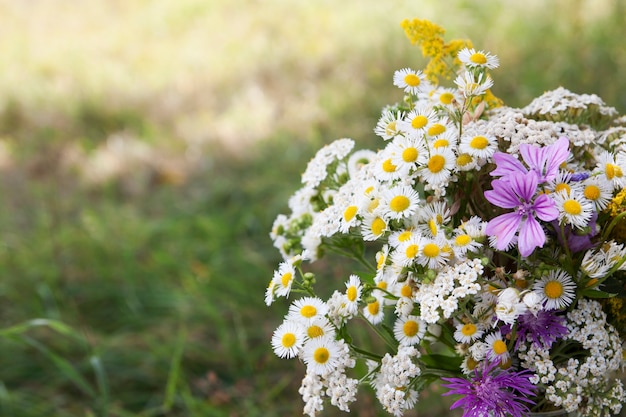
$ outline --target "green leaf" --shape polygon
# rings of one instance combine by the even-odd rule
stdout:
[[[437,354],[427,354],[429,355],[424,355],[419,359],[430,368],[439,369],[458,373],[461,365],[462,359],[459,357]]]
[[[611,298],[616,296],[618,294],[612,293],[608,293],[603,291],[592,289],[586,289],[581,292],[583,296],[591,298]]]

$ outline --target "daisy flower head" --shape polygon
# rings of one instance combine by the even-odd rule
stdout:
[[[375,300],[367,304],[363,309],[363,314],[366,319],[371,323],[375,325],[381,322],[384,317],[384,313],[383,309],[384,301],[383,297],[380,291],[376,291]]]
[[[274,351],[277,356],[281,358],[292,358],[298,355],[299,351],[303,344],[305,335],[303,326],[294,321],[286,320],[274,331],[271,342]]]
[[[433,90],[429,96],[430,102],[435,106],[441,106],[450,107],[454,106],[454,104],[462,101],[462,99],[459,95],[458,90],[450,88],[438,87]]]
[[[305,336],[305,340],[307,340],[322,337],[330,337],[334,339],[336,332],[334,327],[329,320],[325,317],[319,317],[311,322],[306,326],[303,327]]]
[[[573,192],[578,192],[582,191],[582,183],[577,181],[572,181],[572,174],[563,170],[559,170],[554,178],[550,181],[547,187],[550,191],[554,193],[563,192],[567,195],[569,195]]]
[[[495,332],[488,334],[485,339],[485,343],[486,343],[488,347],[486,355],[487,359],[491,361],[499,361],[503,366],[510,359],[510,355],[505,340],[499,330]]]
[[[496,69],[499,65],[499,59],[494,55],[488,52],[481,51],[477,51],[473,48],[465,48],[458,52],[458,59],[467,67],[474,68],[481,67],[479,68]]]
[[[468,154],[474,157],[486,159],[491,157],[497,149],[497,141],[495,137],[491,135],[485,134],[472,130],[470,131],[466,131],[461,138],[459,148],[459,152]]]
[[[401,242],[392,255],[393,263],[405,267],[409,267],[415,263],[421,254],[423,243],[423,238],[418,234],[413,234],[411,238],[405,241]]]
[[[343,353],[338,343],[332,337],[324,336],[326,337],[321,337],[310,339],[303,345],[302,359],[307,366],[307,370],[317,375],[323,375],[329,373],[336,368],[340,361],[340,357]]]
[[[448,138],[445,139],[452,141],[456,144],[457,141],[456,134],[454,127],[447,118],[442,118],[427,126],[426,130],[426,134],[433,142],[437,138],[441,137],[444,134],[451,131],[455,134]],[[450,144],[442,144],[438,147],[443,146],[450,146]],[[437,148],[438,146],[433,146]]]
[[[306,326],[312,321],[318,318],[326,315],[328,308],[324,301],[317,297],[304,297],[294,301],[289,308],[287,316],[287,320],[292,320]]]
[[[274,273],[273,280],[275,287],[275,291],[277,296],[281,296],[288,297],[295,277],[295,270],[293,266],[290,262],[281,262],[278,269]]]
[[[533,291],[541,297],[546,310],[555,310],[568,307],[574,299],[576,286],[572,278],[564,270],[551,270],[547,275],[543,276],[540,280],[535,282],[533,286]]]
[[[594,210],[593,203],[585,198],[581,193],[568,193],[567,189],[562,191],[557,192],[552,196],[559,211],[558,219],[560,224],[569,224],[576,228],[581,229],[585,228],[588,224]]]
[[[396,111],[388,108],[384,108],[381,115],[374,130],[375,134],[379,136],[384,140],[390,140],[397,136],[400,132],[398,129],[398,122],[404,119],[404,113],[400,111]]]
[[[484,95],[493,85],[493,80],[487,75],[480,74],[477,76],[468,71],[467,71],[462,74],[458,75],[454,82],[462,93],[464,97],[469,98]]]
[[[408,170],[408,167],[404,166],[398,166],[394,161],[395,157],[392,147],[388,146],[378,153],[375,160],[373,162],[373,173],[375,177],[382,181],[386,181],[390,182],[401,179]]]
[[[356,275],[352,274],[349,278],[348,282],[345,283],[346,287],[345,295],[346,295],[347,302],[356,307],[361,298],[362,290],[362,286],[360,278]]]
[[[430,138],[429,143],[430,149],[437,150],[441,148],[449,148],[455,150],[457,146],[459,139],[458,135],[456,131],[447,127],[447,125],[434,124],[433,127],[442,126],[442,128],[447,129],[442,133],[437,135],[436,137]]]
[[[454,171],[456,172],[471,171],[475,169],[478,165],[479,160],[468,153],[461,152],[459,149],[459,153],[456,158],[455,162]]]
[[[356,201],[352,201],[344,208],[340,219],[340,223],[339,230],[343,233],[348,233],[351,227],[359,226],[361,222],[361,215],[360,211],[361,209],[360,204]]]
[[[392,188],[381,193],[381,209],[386,217],[390,219],[399,219],[408,218],[415,214],[420,202],[420,198],[418,192],[410,186],[399,185]]]
[[[450,257],[450,253],[447,249],[447,242],[443,239],[438,239],[426,240],[422,245],[422,247],[417,259],[417,263],[430,269],[439,269],[446,265]]]
[[[441,148],[431,152],[430,156],[427,162],[420,171],[420,175],[424,182],[432,186],[436,186],[444,184],[450,179],[451,174],[451,170],[455,167],[456,159],[454,152],[448,148]]]
[[[598,155],[597,162],[596,172],[600,172],[613,186],[613,191],[620,189],[626,186],[626,176],[624,175],[626,171],[626,152],[622,151],[615,155],[611,152],[605,150]]]
[[[405,317],[399,317],[395,322],[393,330],[394,336],[401,346],[409,346],[418,344],[422,339],[426,331],[426,323],[417,316],[410,315]]]
[[[482,247],[482,244],[475,239],[472,235],[461,229],[457,228],[454,233],[454,235],[451,240],[450,244],[454,253],[456,258],[463,258],[468,252],[475,252]]]
[[[397,137],[390,145],[390,150],[394,157],[392,157],[392,163],[397,166],[412,169],[417,165],[421,165],[425,163],[428,157],[425,141],[419,137],[408,136],[410,137]]]
[[[482,337],[484,331],[484,327],[482,323],[475,323],[470,322],[466,323],[461,323],[457,325],[454,333],[454,337],[457,342],[469,344]]]
[[[420,136],[426,133],[427,128],[438,120],[436,114],[432,108],[425,103],[418,103],[404,118],[404,119],[397,122],[397,129],[411,136]]]
[[[376,210],[373,212],[364,214],[363,220],[361,224],[361,231],[364,241],[373,241],[377,240],[383,236],[389,230],[388,223],[380,211]]]
[[[583,196],[594,204],[597,211],[603,210],[607,207],[611,200],[613,187],[611,183],[606,178],[599,176],[593,176],[586,179],[582,184],[582,190]]]
[[[429,89],[429,84],[425,76],[421,70],[416,71],[409,68],[405,68],[400,70],[395,71],[393,78],[393,84],[398,87],[404,90],[405,93],[417,95],[418,94]]]
[[[435,237],[439,236],[440,231],[442,227],[450,222],[451,217],[451,213],[445,201],[441,200],[436,200],[422,206],[418,212],[418,219],[420,226],[420,230],[427,236]]]

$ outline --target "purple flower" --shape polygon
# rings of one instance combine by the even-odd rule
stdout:
[[[548,146],[542,147],[526,144],[521,144],[519,148],[520,153],[528,169],[515,157],[506,153],[498,152],[494,154],[493,158],[497,166],[490,174],[493,176],[503,176],[506,181],[511,175],[524,174],[528,172],[536,172],[540,183],[551,181],[556,177],[560,165],[567,160],[569,153],[569,141],[566,137],[562,137],[553,144]]]
[[[537,192],[538,180],[536,173],[532,172],[510,175],[507,181],[500,179],[492,181],[492,190],[485,191],[484,195],[488,201],[497,206],[515,211],[503,214],[494,218],[487,223],[486,230],[487,235],[496,237],[495,247],[499,250],[508,250],[519,230],[518,243],[520,254],[525,257],[529,256],[536,247],[543,247],[546,239],[545,233],[535,216],[544,221],[552,221],[558,217],[559,212],[554,201],[544,193],[535,197]]]
[[[516,351],[519,344],[525,342],[529,336],[534,344],[549,349],[556,340],[562,338],[568,334],[568,330],[565,324],[565,318],[557,315],[555,310],[545,311],[547,310],[539,310],[536,315],[529,311],[518,317],[518,322],[517,333],[518,337],[516,345]]]
[[[441,378],[449,383],[441,385],[451,390],[443,395],[462,395],[463,397],[452,404],[451,409],[463,407],[463,417],[482,417],[486,416],[501,417],[508,415],[515,417],[521,417],[529,414],[529,404],[535,404],[529,397],[534,395],[535,388],[529,379],[532,374],[528,369],[516,373],[510,368],[503,370],[498,367],[498,362],[489,362],[479,365],[474,369],[474,374],[470,380],[463,378]]]
[[[572,226],[568,224],[563,228],[563,232],[562,234],[558,220],[552,221],[552,224],[556,232],[559,242],[562,246],[567,245],[570,251],[574,253],[589,249],[597,245],[592,240],[598,233],[597,225],[596,223],[598,215],[596,211],[593,211],[587,227],[585,230],[587,233],[582,233],[577,229],[572,228]]]

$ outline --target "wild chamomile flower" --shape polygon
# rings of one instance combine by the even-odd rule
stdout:
[[[383,321],[384,315],[383,307],[384,303],[383,297],[380,291],[376,291],[375,300],[367,304],[363,309],[363,316],[371,323],[375,325]]]
[[[366,213],[363,218],[361,225],[361,232],[363,236],[363,240],[368,241],[374,241],[382,237],[388,230],[388,223],[385,219],[381,212],[377,211],[370,213]]]
[[[563,190],[552,195],[553,198],[559,211],[558,219],[560,224],[570,224],[576,228],[581,229],[587,226],[593,211],[593,203],[585,198],[581,193],[576,193],[572,191],[568,196],[568,190]]]
[[[294,301],[289,308],[287,316],[287,319],[306,325],[312,321],[326,314],[327,312],[327,306],[324,301],[317,297],[304,297]]]
[[[393,263],[406,267],[413,265],[420,256],[424,240],[421,236],[417,234],[413,234],[411,238],[401,243],[400,244],[393,253],[392,256]]]
[[[360,225],[361,221],[361,216],[360,212],[361,208],[359,202],[355,201],[351,201],[343,210],[342,215],[340,221],[339,231],[343,233],[347,233],[353,227]]]
[[[288,297],[295,277],[295,270],[293,266],[290,262],[281,262],[278,269],[274,272],[273,281],[274,282],[276,295],[279,296]]]
[[[276,284],[273,278],[272,280],[271,278],[265,292],[265,296],[264,300],[266,305],[269,306],[275,301],[276,289]]]
[[[493,85],[493,81],[491,77],[480,74],[476,76],[470,72],[466,71],[465,73],[458,75],[454,82],[462,93],[464,97],[469,98],[484,95]]]
[[[397,125],[399,121],[403,120],[404,116],[404,113],[400,111],[396,111],[388,108],[385,108],[382,112],[381,117],[380,117],[374,130],[375,134],[379,136],[384,140],[388,140],[392,139],[397,136],[400,132]]]
[[[401,169],[407,168],[407,171],[414,167],[425,163],[428,157],[425,141],[421,138],[408,136],[410,137],[398,137],[389,145],[389,149],[393,156],[392,159],[392,163]]]
[[[437,237],[440,236],[440,230],[442,226],[447,224],[450,220],[450,211],[445,201],[438,200],[429,203],[420,208],[418,212],[418,218],[420,229],[425,236]]]
[[[474,239],[471,235],[463,230],[459,229],[455,229],[454,235],[450,240],[450,244],[454,253],[455,257],[459,258],[463,258],[467,252],[474,252],[481,248],[482,244]]]
[[[420,174],[424,182],[434,186],[445,184],[450,179],[451,171],[454,167],[456,158],[454,152],[448,148],[441,148],[431,152],[430,156],[427,162],[420,171]]]
[[[292,358],[298,355],[298,353],[303,344],[305,335],[303,326],[295,321],[286,320],[274,331],[271,342],[275,354],[281,358]]]
[[[488,134],[482,134],[479,132],[472,129],[472,130],[464,132],[459,145],[459,152],[468,154],[471,156],[478,158],[489,158],[494,154],[497,149],[497,141],[495,137]]]
[[[429,139],[428,143],[430,148],[436,151],[437,149],[445,148],[456,149],[459,139],[458,134],[455,130],[446,128],[445,131],[437,136]]]
[[[559,270],[552,270],[533,285],[533,291],[541,297],[546,310],[561,309],[569,306],[573,300],[575,295],[576,285],[572,279],[565,271]]]
[[[429,84],[425,76],[421,70],[416,71],[409,68],[405,68],[400,70],[395,71],[393,78],[393,84],[398,87],[403,89],[407,93],[416,95],[428,89],[429,88]]]
[[[454,131],[454,127],[446,117],[441,119],[437,120],[426,127],[426,134],[429,138],[432,141],[446,133],[450,131]],[[453,135],[454,141],[456,144],[456,139]]]
[[[501,364],[505,364],[510,358],[510,356],[506,342],[499,330],[495,332],[488,334],[485,338],[485,342],[488,347],[486,354],[487,358],[492,361],[500,361]]]
[[[307,366],[307,370],[317,375],[322,375],[330,372],[336,367],[340,360],[340,356],[344,354],[338,343],[332,338],[327,336],[310,339],[303,345],[302,359]]]
[[[396,340],[403,346],[409,346],[418,344],[422,339],[426,331],[427,324],[417,316],[410,315],[406,317],[399,317],[395,322],[393,330]]]
[[[597,165],[596,172],[600,172],[612,185],[614,190],[622,188],[626,186],[626,152],[620,152],[617,156],[607,150],[600,152],[597,158]]]
[[[335,327],[331,323],[326,317],[319,317],[312,321],[307,325],[303,327],[305,336],[305,340],[317,338],[322,337],[329,337],[334,339],[336,332]]]
[[[554,193],[564,192],[568,196],[573,192],[578,192],[582,191],[582,185],[580,182],[572,180],[572,174],[561,170],[556,174],[556,176],[553,180],[549,181],[547,188]]]
[[[419,194],[412,187],[400,185],[387,190],[383,191],[381,195],[381,209],[387,218],[394,219],[398,219],[407,218],[413,215],[417,209],[420,201]]]
[[[379,152],[373,164],[373,173],[380,181],[392,181],[400,179],[408,170],[406,166],[398,166],[394,161],[395,156],[392,152],[392,148],[388,147]]]
[[[458,54],[458,58],[465,66],[473,68],[476,67],[491,69],[497,68],[499,65],[499,60],[497,56],[493,55],[488,52],[481,51],[477,51],[473,48],[469,49],[464,47]]]
[[[457,156],[455,160],[455,164],[454,169],[455,172],[470,171],[475,169],[478,165],[478,159],[467,153],[460,152]]]
[[[611,200],[613,186],[606,178],[599,176],[592,176],[583,181],[582,186],[582,190],[583,196],[594,204],[597,211],[603,210],[607,207]]]
[[[361,298],[362,290],[362,286],[360,278],[356,275],[352,274],[349,278],[348,282],[346,282],[346,288],[345,295],[348,303],[356,309],[357,305]]]
[[[454,333],[454,337],[457,342],[469,344],[483,336],[484,330],[484,325],[481,323],[476,323],[469,322],[458,324]]]
[[[388,241],[391,246],[395,248],[399,246],[403,243],[411,239],[417,233],[415,226],[409,225],[410,226],[405,226],[405,228],[393,231],[389,237]]]
[[[447,242],[443,239],[433,239],[431,240],[425,240],[417,259],[417,263],[430,269],[439,269],[445,265],[450,257],[450,252],[446,250],[447,248]]]
[[[397,129],[411,136],[418,136],[423,134],[429,126],[436,122],[437,117],[433,109],[429,106],[419,102],[404,118],[396,123]]]
[[[429,99],[431,103],[435,106],[441,106],[450,107],[459,102],[462,101],[462,97],[459,96],[458,90],[450,88],[446,88],[437,86],[429,95]]]

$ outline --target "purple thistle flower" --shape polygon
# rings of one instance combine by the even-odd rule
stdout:
[[[529,379],[532,374],[528,369],[516,373],[510,368],[503,370],[498,367],[498,362],[486,362],[475,368],[473,377],[469,380],[457,377],[453,378],[441,378],[449,383],[441,385],[451,390],[443,395],[462,395],[463,397],[451,405],[450,409],[463,407],[463,417],[483,417],[487,416],[502,417],[509,415],[516,417],[521,417],[529,414],[529,406],[535,403],[529,398],[534,395],[535,388]]]
[[[515,349],[517,350],[519,344],[525,342],[529,335],[533,344],[549,349],[555,341],[568,335],[568,330],[565,324],[566,320],[563,316],[558,316],[555,310],[545,311],[547,310],[541,310],[534,314],[529,311],[518,317],[518,322],[517,333],[518,337]]]
[[[497,166],[490,174],[493,176],[503,176],[505,180],[513,175],[535,172],[537,175],[540,183],[548,182],[552,180],[556,177],[560,165],[566,161],[569,154],[569,141],[566,137],[562,137],[553,144],[548,146],[542,147],[526,144],[521,144],[519,148],[520,153],[528,169],[514,156],[501,152],[497,152],[492,156]]]
[[[492,181],[492,190],[485,191],[484,195],[488,201],[497,206],[515,210],[512,212],[503,214],[494,218],[487,223],[486,230],[487,235],[496,237],[495,247],[499,250],[507,250],[519,231],[518,244],[520,254],[525,257],[529,256],[536,247],[543,247],[546,239],[545,233],[535,216],[544,221],[552,221],[558,217],[559,212],[554,201],[546,195],[542,194],[536,197],[538,182],[537,175],[533,172],[511,174],[507,181],[500,179]]]

